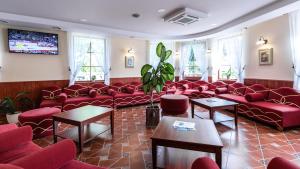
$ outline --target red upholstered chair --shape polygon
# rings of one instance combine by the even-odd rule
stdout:
[[[15,124],[3,124],[5,125],[0,125],[0,134],[7,131],[17,128],[19,127]]]
[[[40,138],[46,136],[51,135],[53,130],[52,123],[52,115],[56,113],[60,113],[62,111],[58,108],[43,107],[43,108],[34,109],[32,110],[21,113],[18,118],[21,126],[25,126],[28,125],[32,127],[33,131],[33,137],[36,138]]]
[[[162,113],[170,115],[174,115],[185,114],[187,111],[189,104],[189,99],[187,96],[181,95],[177,95],[173,94],[175,95],[165,95],[161,96],[160,100],[161,110],[162,108]]]
[[[269,163],[267,169],[300,169],[300,167],[290,162],[289,161],[279,157],[274,157]],[[202,157],[197,159],[193,162],[192,167],[191,169],[219,169],[218,165],[212,160],[210,158],[206,157]]]
[[[32,142],[32,130],[30,126],[26,126],[17,128],[0,133],[0,164],[0,168],[3,169],[105,169],[103,168],[91,165],[75,160],[76,156],[76,149],[75,145],[73,141],[68,139],[62,141],[56,144],[54,144],[43,149]],[[1,125],[0,128],[4,128]]]
[[[46,88],[41,91],[41,100],[40,107],[56,107],[61,109],[62,107],[62,103],[57,100],[59,96],[62,92],[62,89],[60,87],[56,86],[51,86]]]

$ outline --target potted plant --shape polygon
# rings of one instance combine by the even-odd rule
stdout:
[[[8,123],[18,123],[18,117],[21,112],[29,110],[34,108],[34,104],[32,100],[27,96],[30,93],[28,92],[19,92],[14,98],[8,97],[6,97],[0,101],[0,113],[6,114],[6,116]]]
[[[231,67],[228,69],[228,71],[222,73],[222,78],[226,77],[226,80],[230,80],[231,77],[234,76],[234,72]]]
[[[150,105],[146,107],[146,126],[149,127],[155,126],[158,124],[159,120],[159,108],[156,104],[155,106],[154,103],[153,96],[155,92],[160,93],[165,85],[166,81],[173,81],[174,79],[174,74],[175,70],[173,66],[169,63],[167,61],[171,55],[172,51],[166,49],[162,42],[161,42],[157,45],[156,49],[156,53],[159,58],[160,59],[158,64],[157,67],[153,67],[153,66],[149,64],[145,64],[142,68],[141,70],[141,74],[142,78],[141,79],[143,87],[143,92],[144,90],[145,94],[150,94]]]

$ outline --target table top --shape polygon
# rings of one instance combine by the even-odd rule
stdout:
[[[78,122],[84,122],[95,117],[97,117],[103,115],[108,115],[114,109],[110,108],[97,106],[88,105],[86,106],[85,106],[70,110],[56,114],[53,115],[53,117],[57,118],[70,120]]]
[[[204,119],[192,119],[176,117],[170,117],[166,116],[162,118],[162,119],[154,132],[153,137],[152,135],[151,139],[169,141],[185,144],[194,144],[212,146],[219,147],[223,147],[223,144],[218,133],[214,123],[212,120]],[[181,121],[190,122],[194,122],[196,130],[184,131],[179,131],[174,128],[173,125],[176,120]]]
[[[191,101],[192,103],[197,105],[209,107],[214,108],[227,106],[231,106],[238,105],[238,103],[236,102],[226,100],[214,97],[210,98],[205,98],[195,99],[191,99]]]

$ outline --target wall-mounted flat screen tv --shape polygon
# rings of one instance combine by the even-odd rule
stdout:
[[[57,55],[58,55],[58,34],[46,33],[30,31],[13,29],[8,29],[9,52],[16,53],[36,54]]]

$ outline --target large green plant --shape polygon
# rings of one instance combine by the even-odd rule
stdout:
[[[0,113],[11,114],[13,114],[17,112],[17,110],[24,111],[26,111],[34,108],[34,103],[27,95],[30,93],[28,92],[19,92],[14,98],[8,97],[3,98],[0,102]]]
[[[149,64],[146,64],[142,67],[141,72],[143,87],[144,92],[151,95],[151,106],[153,106],[153,93],[155,90],[158,94],[162,91],[164,84],[165,86],[166,81],[173,81],[174,79],[174,74],[175,70],[173,66],[169,63],[167,61],[172,54],[172,51],[166,49],[162,42],[161,42],[157,45],[156,49],[156,53],[160,60],[156,68]]]

